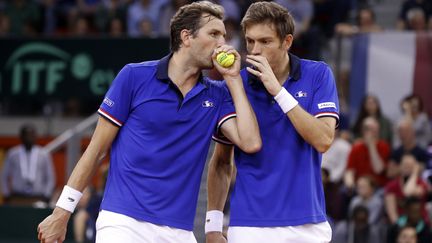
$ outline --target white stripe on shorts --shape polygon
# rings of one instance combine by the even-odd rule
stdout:
[[[240,227],[236,226],[228,228],[228,243],[265,243],[269,242],[274,243],[289,243],[293,242],[300,243],[328,243],[331,239],[332,231],[328,222],[322,222],[324,223],[312,224],[307,224],[298,226],[276,227]]]
[[[104,210],[101,210],[96,223],[96,243],[117,243],[121,242],[128,243],[161,243],[159,242],[168,243],[197,243],[192,231],[174,228],[166,226],[157,225],[143,221],[139,221],[133,218],[120,214]]]

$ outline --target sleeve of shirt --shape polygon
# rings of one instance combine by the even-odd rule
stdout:
[[[212,138],[214,141],[228,145],[232,145],[233,144],[229,139],[224,136],[220,129],[225,122],[232,118],[235,118],[236,116],[235,108],[233,103],[232,98],[226,85],[226,83],[223,83],[223,89],[222,93],[223,99],[221,103],[221,107],[219,113],[217,126],[213,135]]]
[[[133,96],[133,90],[131,77],[131,69],[127,64],[119,73],[113,82],[111,86],[106,94],[102,103],[98,111],[99,114],[117,126],[121,127],[127,119],[130,113]]]
[[[311,114],[318,118],[325,117],[332,117],[336,119],[336,128],[339,124],[339,104],[338,99],[337,90],[334,77],[330,69],[326,64],[326,67],[322,74],[318,79],[315,84],[316,88],[315,87],[312,104]]]

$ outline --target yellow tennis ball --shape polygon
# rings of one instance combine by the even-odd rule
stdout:
[[[233,65],[233,64],[235,60],[235,55],[230,53],[231,54],[227,54],[226,52],[220,52],[216,57],[216,61],[223,67],[227,68]]]

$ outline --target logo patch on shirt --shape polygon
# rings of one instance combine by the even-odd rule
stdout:
[[[214,107],[214,106],[213,102],[212,102],[208,100],[207,100],[203,102],[202,105],[204,107],[208,107],[206,108],[210,107]]]
[[[106,96],[103,101],[103,104],[104,102],[107,106],[112,107],[114,104],[114,102],[108,98]]]
[[[299,98],[302,97],[307,97],[307,93],[303,91],[299,91],[295,93],[295,97]]]
[[[335,108],[336,110],[336,104],[333,102],[325,102],[323,103],[319,103],[318,106],[319,109],[330,108]]]

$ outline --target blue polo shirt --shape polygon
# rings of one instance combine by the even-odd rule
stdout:
[[[142,221],[188,230],[192,230],[201,178],[212,136],[218,124],[236,115],[228,90],[221,82],[210,80],[201,76],[199,82],[188,92],[184,98],[177,86],[168,78],[169,55],[160,60],[126,65],[114,80],[98,111],[100,115],[121,128],[112,144],[110,166],[104,197],[101,205],[101,209],[123,214]]]
[[[235,161],[237,169],[237,174],[235,186],[231,196],[230,225],[235,226],[270,227],[287,226],[293,226],[326,221],[325,202],[321,178],[321,154],[303,139],[295,129],[288,117],[283,112],[280,107],[268,93],[260,81],[243,69],[241,73],[247,95],[256,114],[264,147],[256,154],[248,154],[235,147]],[[290,54],[291,73],[288,79],[283,85],[295,98],[304,110],[316,117],[330,116],[338,120],[338,98],[334,78],[330,69],[325,63],[300,59]],[[219,142],[223,139],[219,137]]]

